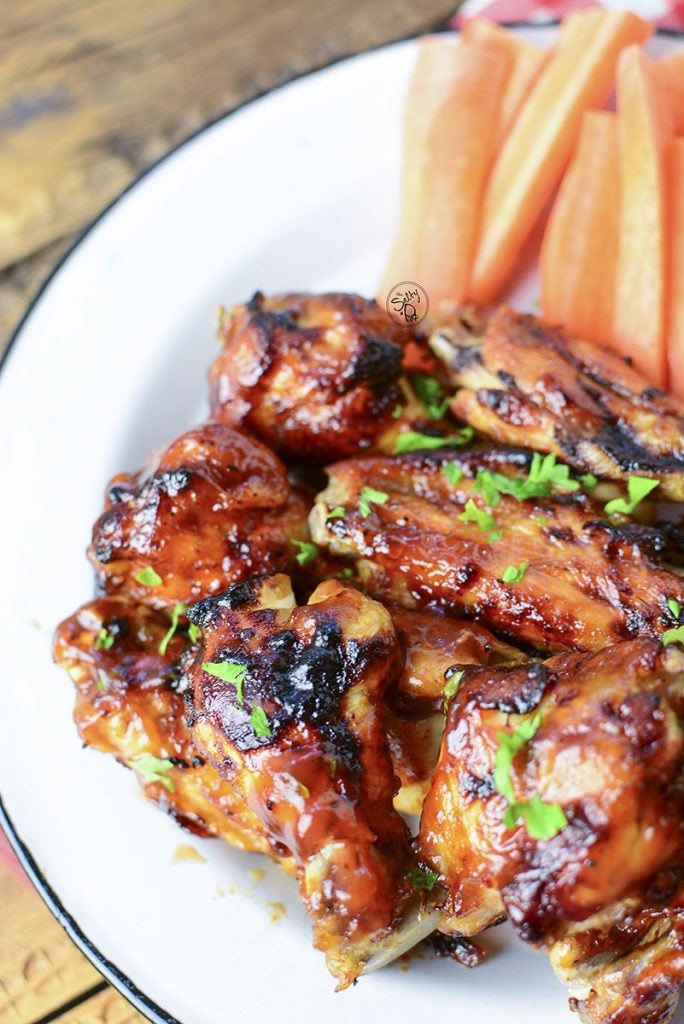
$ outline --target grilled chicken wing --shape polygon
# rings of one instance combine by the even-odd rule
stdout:
[[[286,458],[326,461],[348,456],[371,445],[379,431],[392,425],[392,414],[403,398],[397,383],[401,372],[403,343],[411,336],[374,303],[350,294],[290,294],[267,298],[258,292],[248,304],[237,306],[221,318],[219,332],[222,349],[210,372],[211,407],[214,417],[232,426],[241,426],[257,435]]]
[[[679,986],[684,980],[684,867],[680,854],[679,861],[660,872],[644,890],[628,897],[582,922],[573,923],[551,947],[550,958],[558,976],[567,986],[571,994],[571,1006],[578,1012],[583,1024],[666,1024],[674,1015],[678,1002]]]
[[[399,671],[398,650],[391,618],[382,606],[334,580],[322,583],[306,605],[297,607],[287,576],[254,578],[188,610],[191,620],[202,627],[205,646],[189,672],[194,692],[194,735],[200,748],[222,775],[238,790],[273,838],[291,850],[297,862],[300,892],[313,921],[315,945],[326,953],[327,964],[342,988],[352,982],[378,952],[375,963],[382,962],[384,943],[405,918],[409,871],[412,859],[406,827],[392,807],[394,780],[382,720],[382,698]],[[421,923],[411,920],[409,946],[433,927],[428,916]]]
[[[569,921],[582,921],[647,884],[663,867],[684,857],[684,652],[677,647],[643,639],[620,644],[596,654],[565,654],[523,667],[468,670],[450,706],[439,762],[423,809],[420,836],[422,854],[445,881],[448,891],[442,928],[469,935],[498,920],[505,910],[521,937],[536,944],[559,937]]]
[[[495,471],[512,478],[529,464],[529,453],[507,449],[474,449],[470,451],[418,453],[394,459],[366,458],[337,463],[328,469],[330,484],[318,499],[310,518],[312,537],[336,555],[355,559],[369,593],[409,607],[433,603],[477,617],[480,622],[537,648],[595,650],[621,640],[639,636],[658,637],[676,622],[667,604],[670,597],[684,604],[684,580],[662,567],[664,538],[660,531],[636,524],[618,524],[601,521],[602,510],[583,492],[547,494],[522,500],[504,492],[487,499],[481,473]]]
[[[171,624],[164,614],[121,597],[105,597],[84,606],[57,627],[54,644],[54,660],[69,673],[76,687],[75,721],[84,744],[113,755],[136,772],[146,795],[175,817],[181,825],[200,835],[220,837],[239,848],[283,858],[287,852],[270,838],[266,830],[229,783],[198,753],[185,717],[182,677],[177,664],[190,642],[183,626],[164,643]]]
[[[566,337],[561,330],[504,307],[494,313],[483,334],[470,334],[464,324],[436,329],[430,340],[431,347],[450,369],[454,385],[461,387],[452,404],[452,412],[479,431],[501,442],[554,453],[569,464],[608,479],[623,480],[631,474],[656,478],[661,482],[657,495],[677,501],[684,501],[684,406],[670,395],[648,384],[628,363],[607,349],[602,350],[584,341]]]
[[[121,474],[113,479],[108,488],[105,510],[95,524],[89,555],[101,587],[108,593],[123,593],[159,609],[190,601],[218,592],[256,572],[296,569],[297,548],[292,541],[307,539],[306,517],[309,502],[289,485],[284,467],[267,448],[228,426],[210,423],[182,435],[137,475]]]

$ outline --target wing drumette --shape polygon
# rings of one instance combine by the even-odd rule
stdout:
[[[57,628],[54,644],[54,660],[70,674],[77,691],[74,718],[84,744],[113,755],[136,772],[147,797],[159,804],[185,827],[201,835],[219,837],[240,848],[283,858],[287,852],[271,840],[260,822],[234,790],[197,751],[186,718],[178,662],[190,643],[185,625],[170,633],[170,623],[164,614],[121,597],[107,597],[85,605]]]
[[[652,386],[616,354],[586,342],[566,337],[562,331],[502,306],[493,315],[483,333],[469,333],[464,324],[448,324],[432,333],[430,346],[450,370],[453,384],[460,388],[452,404],[453,413],[484,434],[500,442],[556,454],[567,463],[602,478],[622,480],[633,474],[660,480],[659,494],[676,501],[684,501],[684,406],[672,396]]]
[[[405,927],[410,905],[415,902],[406,879],[413,862],[406,827],[391,806],[395,785],[382,719],[382,699],[399,669],[397,641],[388,611],[356,590],[331,580],[318,586],[307,605],[297,607],[287,576],[255,578],[191,608],[188,615],[203,630],[204,646],[190,672],[194,695],[194,735],[201,750],[244,798],[275,841],[284,844],[296,859],[301,895],[313,920],[315,944],[326,953],[328,967],[344,988],[370,964],[374,967],[402,951],[402,928],[410,946],[432,929],[429,914]]]
[[[631,523],[610,523],[601,518],[603,510],[581,491],[568,493],[522,475],[531,455],[516,449],[475,449],[457,452],[418,453],[393,459],[368,458],[345,461],[328,468],[329,486],[318,499],[310,518],[313,539],[336,555],[355,559],[366,586],[374,596],[411,607],[432,602],[476,617],[486,625],[537,648],[595,650],[630,637],[658,637],[675,622],[667,601],[672,598],[684,605],[684,581],[662,565],[666,538],[659,530]],[[532,498],[518,488],[532,486]],[[495,495],[487,494],[493,478]]]
[[[264,445],[227,426],[210,423],[182,435],[137,475],[121,474],[113,479],[108,488],[105,510],[95,524],[89,555],[100,584],[106,592],[125,594],[158,608],[191,601],[218,592],[256,572],[296,569],[297,548],[292,541],[307,539],[307,500],[290,486],[283,465]]]

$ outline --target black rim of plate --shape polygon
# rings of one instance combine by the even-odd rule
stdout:
[[[38,893],[63,929],[79,949],[109,983],[141,1013],[156,1024],[180,1024],[180,1022],[139,989],[133,980],[113,963],[91,942],[48,881],[26,844],[22,840],[4,804],[0,792],[0,826],[6,835],[21,865]],[[354,57],[419,37],[413,33],[404,37],[337,58],[320,67],[296,75],[261,92],[207,123],[175,146],[135,177],[78,235],[57,262],[31,301],[13,332],[4,352],[0,358],[0,371],[4,370],[11,352],[17,344],[25,325],[46,292],[74,252],[107,215],[145,178],[212,127],[227,120],[256,101],[288,85]],[[553,27],[559,24],[558,20],[551,19],[543,22],[507,22],[503,27],[540,29]],[[656,34],[676,38],[684,38],[684,32],[659,28]],[[440,23],[431,32],[449,31],[450,27]]]

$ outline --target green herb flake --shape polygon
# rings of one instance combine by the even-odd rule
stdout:
[[[509,584],[520,583],[524,577],[529,564],[529,561],[523,561],[519,566],[509,565],[504,571],[502,577],[502,582]]]
[[[501,539],[503,535],[503,531],[499,529],[491,531],[488,535],[487,540],[490,542],[495,542]]]
[[[405,431],[397,437],[395,445],[394,454],[399,455],[421,450],[433,450],[449,446],[459,446],[464,445],[470,441],[474,435],[472,428],[464,427],[457,434],[446,437],[437,437],[413,431]]]
[[[270,737],[272,734],[267,717],[263,709],[260,705],[255,705],[252,710],[250,718],[250,722],[254,732],[257,737],[262,738]]]
[[[446,714],[448,707],[449,701],[454,697],[457,692],[464,674],[464,670],[458,670],[451,673],[446,681],[443,690],[444,712]]]
[[[667,602],[668,609],[674,618],[678,619],[681,615],[682,607],[679,601],[673,598],[669,598]]]
[[[193,643],[197,642],[200,638],[202,634],[201,628],[197,625],[193,623],[190,623],[188,629],[188,633],[190,641]]]
[[[329,763],[329,772],[330,778],[335,778],[337,771],[338,763],[337,758],[333,757]]]
[[[178,602],[173,608],[170,627],[159,645],[158,650],[161,655],[166,655],[168,645],[177,630],[180,616],[185,613],[187,606],[182,602]]]
[[[503,822],[505,828],[512,829],[518,821],[522,816],[529,834],[533,839],[552,839],[568,822],[561,805],[544,803],[538,795],[528,801],[516,802],[510,772],[515,756],[534,736],[541,724],[541,715],[538,713],[530,718],[524,719],[511,735],[502,731],[497,734],[498,746],[495,759],[494,780],[497,791],[505,797],[509,805],[504,815]]]
[[[431,891],[439,877],[438,873],[434,870],[417,867],[412,869],[407,873],[407,878],[413,889],[420,890]]]
[[[484,510],[479,508],[472,499],[468,499],[463,512],[459,514],[457,518],[461,521],[475,523],[481,531],[485,532],[496,527],[496,522],[492,516]]]
[[[125,762],[126,766],[132,769],[147,783],[159,783],[172,793],[176,790],[173,780],[167,777],[168,772],[174,767],[173,762],[168,759],[161,759],[151,754],[143,754]]]
[[[161,585],[163,581],[157,572],[150,566],[145,566],[134,577],[135,581],[144,586],[151,587],[155,587]]]
[[[338,574],[338,578],[341,580],[345,580],[350,579],[354,577],[354,570],[350,567],[344,567]]]
[[[364,518],[370,515],[371,509],[371,504],[377,504],[384,505],[388,500],[390,496],[386,493],[365,485],[360,491],[358,507],[360,515]]]
[[[546,525],[548,521],[548,517],[543,515],[539,515],[535,519],[536,524],[542,527]]]
[[[531,838],[538,840],[548,840],[554,838],[569,822],[560,804],[546,803],[536,794],[528,801],[510,804],[503,817],[503,824],[506,829],[513,829],[519,819],[523,819],[527,831]]]
[[[590,491],[596,487],[598,483],[598,477],[591,473],[579,475],[579,482],[583,489]]]
[[[221,680],[229,683],[235,686],[237,694],[238,704],[242,705],[244,700],[243,693],[244,682],[247,674],[247,667],[244,663],[227,660],[220,662],[207,662],[202,664],[203,670],[209,674]]]
[[[663,633],[661,639],[663,644],[680,643],[684,644],[684,624],[669,629]]]
[[[402,405],[397,404],[392,411],[391,415],[393,419],[399,419],[403,414],[404,410]]]
[[[557,463],[555,454],[549,453],[545,457],[535,451],[528,474],[527,483],[531,486],[552,485],[562,490],[569,491],[577,491],[581,485],[570,477],[570,468],[565,464]]]
[[[450,404],[450,397],[444,395],[443,388],[436,379],[425,374],[417,374],[412,381],[413,390],[424,406],[428,415],[432,419],[438,420],[443,418]]]
[[[447,480],[452,486],[456,486],[460,482],[464,475],[463,470],[454,462],[450,462],[442,465],[442,471]]]
[[[337,506],[332,509],[328,511],[326,515],[326,519],[335,519],[344,517],[345,513],[345,510],[343,506]]]
[[[303,566],[316,559],[318,552],[318,548],[313,542],[307,541],[301,541],[296,539],[292,539],[292,544],[300,550],[296,556],[296,560],[299,565]]]
[[[610,501],[604,506],[604,511],[608,516],[618,513],[626,515],[631,515],[639,504],[658,486],[660,481],[636,476],[629,476],[627,486],[629,499],[617,498]]]
[[[115,636],[109,633],[105,627],[101,627],[98,633],[95,642],[95,649],[107,651],[111,649],[115,641]]]

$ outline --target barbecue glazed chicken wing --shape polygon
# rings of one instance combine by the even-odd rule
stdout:
[[[561,492],[533,477],[528,452],[494,448],[466,451],[417,453],[393,459],[367,458],[345,461],[328,468],[329,486],[318,498],[309,520],[313,538],[336,555],[355,559],[368,592],[377,598],[410,607],[434,603],[477,617],[481,623],[536,648],[594,650],[630,637],[658,637],[676,622],[667,602],[672,598],[684,605],[684,580],[663,568],[665,538],[660,531],[632,523],[620,525],[602,520],[603,509],[579,490]],[[531,488],[536,497],[524,497],[520,487]]]
[[[292,540],[306,540],[308,502],[290,486],[284,467],[266,447],[226,425],[210,423],[182,435],[137,475],[121,474],[113,479],[108,488],[105,510],[95,524],[89,556],[101,587],[108,593],[121,593],[158,608],[199,600],[257,572],[296,569],[297,548]]]
[[[460,388],[452,404],[452,412],[482,433],[500,442],[556,454],[569,464],[601,478],[622,480],[633,474],[660,480],[659,495],[675,501],[684,501],[684,405],[670,395],[654,387],[614,353],[581,340],[566,337],[561,330],[504,307],[494,313],[483,333],[469,334],[466,322],[439,327],[430,338],[430,346],[451,372],[452,383]]]
[[[382,963],[383,943],[399,941],[393,931],[406,927],[412,944],[433,928],[429,915],[420,916],[407,876],[413,862],[406,825],[391,807],[395,784],[382,721],[382,698],[399,671],[398,648],[391,619],[384,607],[334,580],[318,585],[307,605],[297,606],[287,576],[254,578],[190,609],[190,619],[202,628],[204,645],[189,673],[194,692],[194,736],[202,752],[242,796],[272,837],[291,851],[296,861],[301,895],[314,924],[314,944],[326,953],[327,966],[344,988],[367,966]]]
[[[147,797],[169,812],[180,824],[199,835],[219,837],[240,848],[282,858],[287,851],[270,839],[265,829],[234,790],[197,751],[186,719],[179,660],[190,643],[186,628],[180,627],[169,636],[170,622],[164,614],[123,597],[105,597],[85,605],[57,628],[54,644],[54,660],[69,673],[77,689],[74,720],[85,745],[113,755],[136,772]]]
[[[646,639],[615,645],[596,654],[567,653],[512,669],[502,667],[467,671],[450,705],[438,766],[424,807],[421,828],[421,850],[446,881],[450,892],[443,926],[470,934],[474,923],[478,930],[506,912],[522,937],[535,943],[553,935],[560,922],[585,918],[644,884],[675,856],[684,853],[684,651]],[[539,801],[559,809],[549,817],[559,831],[544,838],[532,838],[538,834]],[[528,805],[536,819],[526,818]]]
[[[351,294],[290,294],[267,298],[258,292],[248,304],[237,306],[220,318],[219,333],[222,351],[210,370],[211,410],[217,420],[250,431],[287,459],[328,461],[348,456],[370,446],[381,429],[392,426],[392,413],[403,401],[399,383],[403,346],[410,333],[396,324],[376,303]]]

